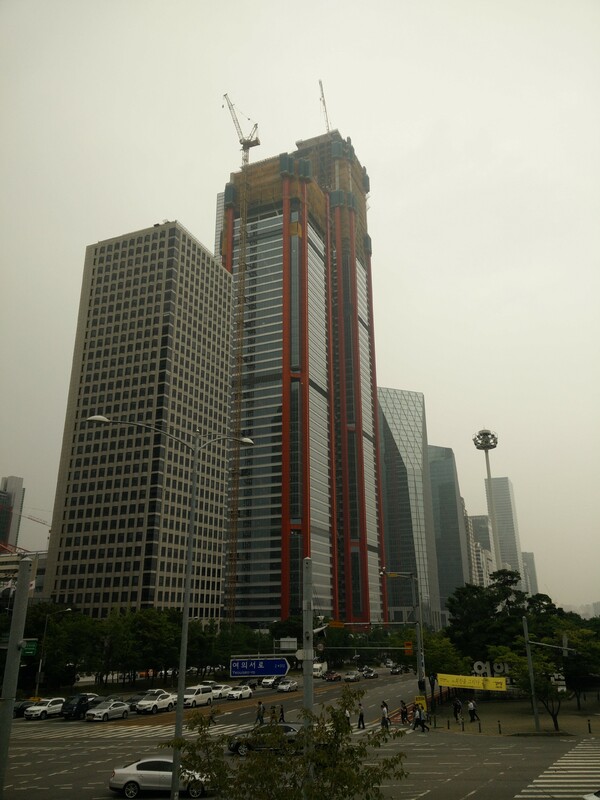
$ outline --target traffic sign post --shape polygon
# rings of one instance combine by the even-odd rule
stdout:
[[[286,658],[251,656],[230,658],[230,675],[232,678],[237,677],[265,677],[270,676],[283,677],[288,673],[290,666]]]

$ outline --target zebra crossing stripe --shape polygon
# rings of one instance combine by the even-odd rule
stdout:
[[[595,792],[600,786],[600,740],[591,739],[580,742],[571,750],[558,759],[523,790],[514,796],[514,800],[540,800],[551,797],[561,800],[580,800],[584,794]]]

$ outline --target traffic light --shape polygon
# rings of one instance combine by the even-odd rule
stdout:
[[[404,654],[408,656],[412,656],[413,654],[413,642],[411,641],[405,641],[404,644]]]

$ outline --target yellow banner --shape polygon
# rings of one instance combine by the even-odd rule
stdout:
[[[422,705],[424,711],[428,710],[427,709],[427,698],[424,696],[417,695],[416,697],[415,695],[415,705]]]
[[[438,685],[443,686],[457,688],[462,688],[479,689],[491,691],[506,691],[506,679],[499,677],[490,678],[486,677],[442,674],[438,673],[437,677]]]

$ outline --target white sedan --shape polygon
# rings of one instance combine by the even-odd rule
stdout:
[[[54,698],[43,698],[25,710],[24,715],[25,719],[29,720],[34,719],[45,719],[51,716],[60,716],[65,699],[64,697],[58,697]]]
[[[232,700],[247,699],[252,697],[253,693],[251,688],[247,685],[243,685],[232,688],[227,695],[227,700]]]
[[[126,719],[129,711],[129,705],[123,701],[111,700],[106,700],[88,711],[85,716],[87,721],[106,721],[110,719]]]
[[[294,680],[286,678],[282,680],[277,688],[277,692],[290,692],[298,690],[298,682]]]
[[[231,686],[223,684],[216,684],[212,686],[213,693],[214,699],[221,699],[227,697],[232,688]]]
[[[125,798],[132,799],[137,797],[141,792],[152,791],[159,791],[164,794],[169,792],[171,785],[173,766],[172,756],[162,754],[155,756],[149,756],[120,768],[115,768],[107,784],[112,791],[121,793]],[[199,774],[195,772],[180,780],[179,788],[187,793],[189,798],[202,798],[205,793],[204,778]]]

